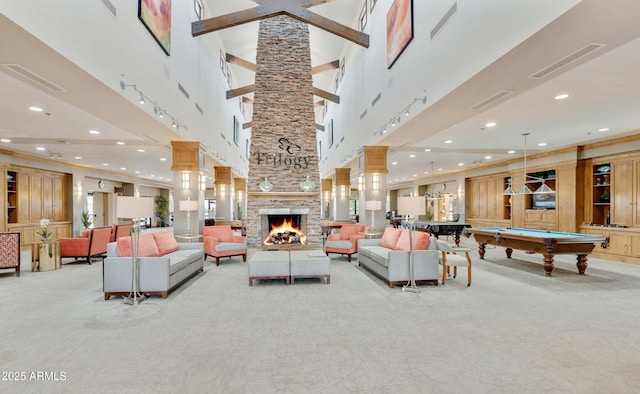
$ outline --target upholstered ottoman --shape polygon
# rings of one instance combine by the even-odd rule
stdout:
[[[315,251],[290,251],[290,266],[291,284],[294,284],[296,278],[325,278],[328,285],[330,282],[330,260],[323,251],[319,250]]]
[[[289,251],[258,251],[253,254],[248,263],[248,269],[249,285],[252,286],[255,279],[285,279],[287,285],[289,284],[290,272]]]

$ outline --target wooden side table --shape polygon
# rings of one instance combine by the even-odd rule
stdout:
[[[60,244],[59,241],[51,241],[49,242],[41,243],[32,245],[32,266],[31,268],[32,272],[39,272],[55,270],[61,268]]]

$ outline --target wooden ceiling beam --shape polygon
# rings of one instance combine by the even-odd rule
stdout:
[[[226,93],[226,98],[228,99],[232,99],[236,97],[242,96],[246,94],[253,93],[255,90],[255,86],[256,85],[253,84],[234,89],[228,90]]]
[[[324,107],[326,105],[326,101],[325,100],[321,100],[319,101],[318,101],[314,103],[314,107],[317,108]]]
[[[318,74],[324,72],[334,70],[339,68],[339,60],[334,60],[334,61],[320,65],[313,67],[312,68],[312,75]]]
[[[226,29],[232,27],[255,21],[271,17],[279,14],[283,14],[285,10],[280,10],[279,12],[265,13],[265,7],[261,6],[244,10],[199,21],[192,22],[192,36],[195,37],[212,32]]]
[[[369,48],[369,36],[362,32],[350,28],[323,16],[312,12],[306,9],[315,5],[321,4],[327,1],[319,1],[309,0],[296,4],[292,1],[283,4],[282,0],[263,0],[258,2],[260,6],[236,12],[199,21],[192,22],[192,36],[197,36],[225,29],[243,24],[284,14],[353,42],[366,48]]]
[[[232,64],[234,64],[244,68],[253,72],[256,72],[256,64],[253,63],[228,53],[226,53],[225,58],[226,61]]]
[[[243,104],[252,105],[253,105],[253,100],[250,98],[246,97],[242,97],[242,100]]]
[[[292,17],[345,39],[366,48],[369,48],[369,35],[348,27],[323,16],[301,8],[302,7],[296,7],[288,10],[284,13]]]
[[[340,97],[324,90],[314,87],[313,90],[313,94],[320,97],[338,104],[340,103]]]
[[[325,131],[325,127],[324,126],[317,123],[315,125],[317,130],[324,132]]]

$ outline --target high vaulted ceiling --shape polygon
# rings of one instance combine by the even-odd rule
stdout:
[[[390,146],[388,179],[392,187],[422,179],[428,181],[431,162],[444,174],[522,156],[524,145],[522,133],[529,132],[528,151],[552,150],[633,133],[640,128],[640,24],[634,21],[640,20],[640,4],[636,1],[615,0],[616,7],[609,9],[610,2],[584,0],[589,7],[569,11],[436,103],[431,103],[426,110],[401,122],[398,129],[385,135],[376,143]],[[35,38],[27,36],[12,22],[0,14],[0,64],[18,64],[28,70],[41,70],[44,62],[50,70],[39,74],[62,85],[66,91],[64,102],[53,92],[18,75],[5,67],[0,67],[0,137],[12,139],[12,143],[0,143],[0,148],[46,158],[61,156],[59,160],[117,174],[123,173],[162,183],[169,183],[172,178],[170,169],[171,153],[167,143],[178,135],[108,88],[93,80],[77,67]],[[217,33],[228,53],[253,62],[255,56],[258,22],[253,22]],[[314,66],[339,59],[347,42],[343,39],[311,26],[312,62]],[[313,7],[313,11],[348,26],[355,27],[361,4],[352,0],[336,0]],[[256,6],[251,0],[224,1],[210,0],[205,5],[207,18]],[[604,44],[588,54],[542,78],[531,78],[533,74],[590,44]],[[334,77],[329,73],[314,75],[314,85],[329,91]],[[233,72],[239,86],[252,83],[253,73],[236,67]],[[471,108],[502,91],[511,92],[504,98],[477,110]],[[45,108],[45,113],[36,113],[26,110],[31,104]],[[566,100],[558,101],[553,97],[561,93],[570,94]],[[101,130],[98,136],[87,134],[92,129]],[[497,122],[495,127],[485,126],[489,122]],[[35,151],[41,144],[46,151]],[[115,141],[125,142],[124,148]]]

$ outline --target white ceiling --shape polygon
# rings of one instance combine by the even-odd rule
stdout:
[[[509,159],[523,155],[524,141],[521,133],[530,132],[527,143],[529,152],[556,149],[632,133],[640,128],[640,23],[628,24],[619,18],[640,20],[639,2],[619,0],[627,7],[615,15],[598,12],[567,13],[456,89],[437,103],[432,103],[421,113],[402,120],[398,129],[385,135],[377,143],[390,146],[388,179],[392,187],[422,179],[427,183],[432,160],[442,174]],[[37,69],[36,63],[45,61],[68,74],[57,79],[67,92],[65,101],[0,66],[0,137],[12,139],[12,143],[0,143],[0,148],[46,158],[52,153],[62,155],[62,161],[94,169],[166,183],[171,181],[169,140],[176,139],[176,134],[108,88],[90,82],[56,52],[43,50],[43,44],[32,37],[25,37],[11,21],[0,14],[0,64],[19,64],[29,69]],[[258,23],[254,22],[219,32],[227,52],[247,60],[255,59]],[[311,26],[312,65],[319,65],[340,58],[346,41]],[[355,26],[361,2],[350,0],[336,0],[314,7],[313,11],[349,26]],[[602,43],[606,46],[543,79],[534,79],[529,76],[589,43]],[[251,0],[213,1],[218,15],[255,6]],[[499,104],[480,111],[469,108],[501,90],[514,92]],[[233,72],[239,86],[252,82],[252,75],[236,67]],[[314,76],[314,85],[330,90],[332,75]],[[93,108],[86,104],[88,97],[101,96],[99,107]],[[42,106],[46,113],[35,113],[26,109],[32,105]],[[553,100],[558,93],[569,93],[569,98],[562,101]],[[489,120],[498,123],[493,129],[485,126]],[[43,55],[35,59],[27,55],[36,51]],[[101,130],[100,136],[88,134],[91,129]],[[36,151],[37,146],[46,147],[44,152]],[[567,33],[559,40],[558,31]],[[208,7],[206,17],[214,16]],[[116,141],[123,141],[125,146],[116,145]]]

